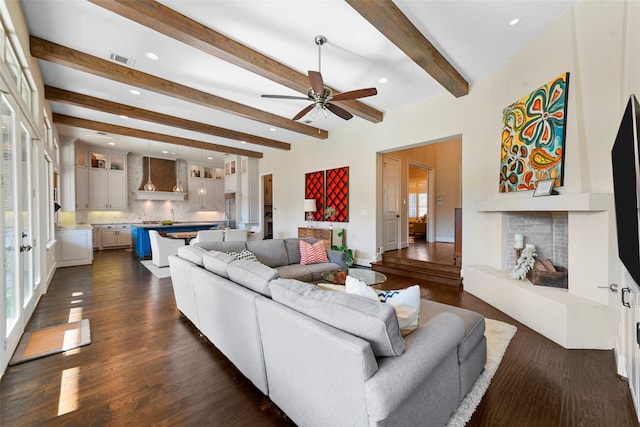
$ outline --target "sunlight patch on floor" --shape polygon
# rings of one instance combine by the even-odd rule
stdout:
[[[62,373],[58,409],[57,415],[60,416],[74,411],[78,409],[78,394],[80,369],[78,366],[73,368],[65,369]]]

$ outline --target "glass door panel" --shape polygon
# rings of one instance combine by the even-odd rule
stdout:
[[[2,226],[5,238],[5,248],[3,260],[4,282],[4,290],[6,299],[4,325],[5,339],[11,335],[20,319],[21,312],[20,303],[20,297],[18,285],[19,275],[16,268],[18,253],[17,247],[19,242],[16,231],[17,220],[16,216],[16,202],[17,194],[14,190],[18,186],[12,185],[15,181],[14,152],[15,114],[4,95],[2,95],[0,105],[2,136],[2,160],[1,171],[2,205],[3,221]]]
[[[32,196],[34,189],[31,177],[31,170],[32,166],[31,157],[31,143],[29,133],[22,124],[20,127],[20,162],[19,166],[21,173],[21,189],[20,193],[21,223],[21,246],[20,246],[22,270],[23,306],[26,307],[31,300],[33,293],[33,257],[32,206]]]

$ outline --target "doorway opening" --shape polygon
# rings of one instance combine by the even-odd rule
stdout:
[[[383,159],[392,158],[398,159],[400,186],[395,202],[389,199],[392,193],[387,182],[388,174],[381,173],[383,206],[398,206],[398,230],[385,227],[387,221],[383,211],[379,227],[383,251],[381,255],[383,259],[388,255],[398,255],[405,259],[461,265],[461,257],[454,257],[455,251],[456,231],[455,210],[462,207],[462,136],[458,135],[380,154]],[[394,248],[390,248],[383,244],[388,241],[388,232],[398,232],[398,245]]]

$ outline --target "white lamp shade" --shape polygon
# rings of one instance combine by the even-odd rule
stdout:
[[[304,204],[304,212],[314,212],[317,210],[316,205],[316,200],[314,199],[305,199]]]

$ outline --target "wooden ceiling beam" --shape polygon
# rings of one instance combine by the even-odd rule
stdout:
[[[287,143],[227,129],[160,113],[89,96],[45,85],[45,98],[50,101],[58,102],[108,113],[151,122],[215,136],[283,150],[290,150],[291,146]]]
[[[240,43],[203,25],[156,1],[144,0],[88,0],[91,2],[117,14],[204,52],[297,91],[306,95],[310,85],[308,76],[299,72]],[[356,100],[341,101],[340,105],[355,115],[369,121],[376,123],[383,121],[383,112]],[[333,90],[336,95],[340,91]]]
[[[250,157],[259,159],[263,157],[263,153],[249,150],[245,150],[216,144],[147,131],[133,128],[116,125],[79,118],[55,113],[53,113],[52,119],[55,124],[65,125],[80,128],[93,130],[147,140],[151,140],[200,149],[213,151]]]
[[[314,137],[324,139],[328,138],[328,132],[324,130],[310,126],[204,92],[164,79],[103,59],[36,37],[30,35],[30,48],[32,56],[36,58],[123,83],[207,107],[273,126]]]
[[[468,94],[468,83],[453,66],[413,24],[391,0],[344,0],[353,8],[430,75],[447,90],[457,98]]]

